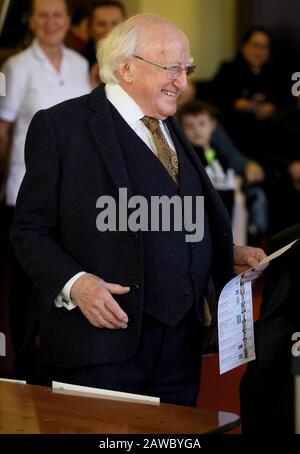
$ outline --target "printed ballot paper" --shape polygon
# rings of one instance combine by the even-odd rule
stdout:
[[[220,296],[218,306],[218,326],[219,348],[219,357],[220,375],[232,369],[255,359],[254,325],[253,320],[252,289],[251,272],[254,268],[253,267],[245,272],[240,274],[229,281],[223,289]],[[254,270],[264,269],[268,263],[281,255],[291,248],[298,240],[295,240],[272,254],[259,263]]]

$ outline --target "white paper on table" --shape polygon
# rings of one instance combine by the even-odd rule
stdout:
[[[89,394],[95,397],[101,397],[110,399],[126,401],[133,401],[143,403],[160,403],[160,398],[156,397],[142,395],[122,392],[103,389],[70,384],[53,381],[52,386],[53,390],[62,391],[70,391],[74,393]]]
[[[218,326],[219,348],[219,359],[220,375],[232,369],[255,359],[254,327],[253,318],[252,287],[252,282],[241,283],[241,278],[251,270],[258,269],[281,255],[291,248],[298,240],[297,239],[267,257],[256,266],[240,274],[229,281],[223,289],[220,296],[218,306]],[[241,289],[244,293],[244,298],[242,298]]]
[[[8,382],[18,384],[26,384],[26,381],[22,380],[9,379],[5,378],[0,378],[0,382]]]

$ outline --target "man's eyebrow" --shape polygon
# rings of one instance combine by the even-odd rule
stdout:
[[[188,65],[192,65],[194,61],[194,58],[192,57],[190,57],[186,62],[185,64]]]
[[[185,65],[192,65],[194,60],[193,56],[192,58],[191,56],[185,63]],[[182,63],[178,61],[170,65],[173,66],[178,65],[179,67]]]

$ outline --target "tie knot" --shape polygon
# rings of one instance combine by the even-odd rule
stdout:
[[[159,120],[156,119],[152,117],[146,116],[144,116],[141,120],[144,124],[150,131],[153,135],[155,131],[160,130]]]

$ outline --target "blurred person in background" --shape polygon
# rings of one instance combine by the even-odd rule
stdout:
[[[99,68],[96,56],[96,48],[97,42],[103,38],[117,25],[126,19],[127,14],[123,3],[119,1],[109,0],[98,0],[93,3],[89,11],[88,24],[88,29],[90,37],[87,43],[84,55],[88,61],[90,66],[91,83],[94,89],[100,82],[99,73]]]
[[[220,121],[217,121],[216,127],[213,131],[212,140],[218,148],[220,148],[231,166],[237,174],[243,174],[248,184],[252,184],[261,183],[265,178],[265,173],[263,167],[255,161],[250,159],[242,153],[240,151],[234,143],[223,126]],[[192,110],[197,109],[197,101],[206,101],[209,105],[210,89],[206,83],[204,83],[205,87],[204,92],[202,90],[198,94],[198,86],[203,85],[201,81],[200,85],[194,81],[188,81],[187,90],[180,95],[177,101],[177,108],[179,113],[184,105],[184,110],[186,109],[186,105],[191,105]],[[218,117],[220,116],[218,112]]]
[[[65,43],[67,47],[71,48],[81,54],[84,54],[87,44],[89,38],[88,23],[88,8],[83,5],[77,8],[72,15],[71,26],[68,33],[66,38]]]
[[[210,175],[213,169],[217,172],[216,165],[218,169],[218,182],[215,186],[219,193],[233,220],[234,239],[237,244],[258,243],[261,235],[265,233],[268,227],[268,203],[265,195],[260,185],[266,179],[263,167],[240,152],[230,138],[220,122],[216,120],[217,111],[211,104],[189,97],[191,101],[180,106],[178,113],[179,120],[187,136],[201,158],[205,157],[206,162],[202,162]],[[234,184],[230,183],[231,190],[224,188],[224,178],[229,169],[236,173]],[[220,167],[226,170],[220,183]],[[203,145],[207,150],[203,155]],[[208,135],[209,139],[207,144]]]
[[[230,165],[227,158],[213,141],[213,135],[217,127],[217,112],[215,108],[207,103],[199,101],[191,101],[181,107],[178,113],[178,118],[185,134],[189,141],[193,146],[203,165],[213,185],[219,194],[231,217],[232,217],[234,200],[234,193],[237,188],[236,175],[234,170]]]
[[[220,108],[223,114],[224,125],[232,138],[242,152],[262,163],[264,162],[263,157],[265,151],[263,146],[265,138],[267,122],[277,110],[279,92],[276,79],[276,73],[271,64],[271,55],[272,39],[270,34],[264,27],[253,27],[244,36],[238,53],[233,61],[223,63],[211,84],[211,101]]]
[[[90,87],[87,61],[74,51],[64,47],[63,42],[70,25],[70,14],[66,0],[33,0],[29,15],[29,25],[34,37],[32,44],[25,50],[7,60],[2,69],[7,78],[6,97],[0,97],[0,156],[5,175],[4,200],[5,205],[3,209],[7,231],[6,241],[8,242],[8,234],[12,220],[18,192],[25,173],[24,151],[25,139],[31,119],[38,110],[48,108],[58,103],[90,92]],[[27,277],[18,264],[11,249],[10,256],[5,259],[10,262],[13,270],[10,301],[11,323],[14,347],[16,352],[20,349],[24,333],[25,320],[27,316],[31,285]]]
[[[292,336],[298,334],[300,314],[299,295],[298,291],[300,268],[300,241],[297,241],[289,250],[271,263],[265,273],[260,315],[254,326],[256,359],[248,364],[240,385],[241,414],[242,432],[252,439],[259,439],[260,435],[279,433],[281,437],[287,435],[292,435],[295,430],[295,410],[294,379],[292,371],[294,341]],[[268,255],[288,244],[299,239],[300,235],[300,224],[298,223],[276,234],[269,243],[267,251]]]

